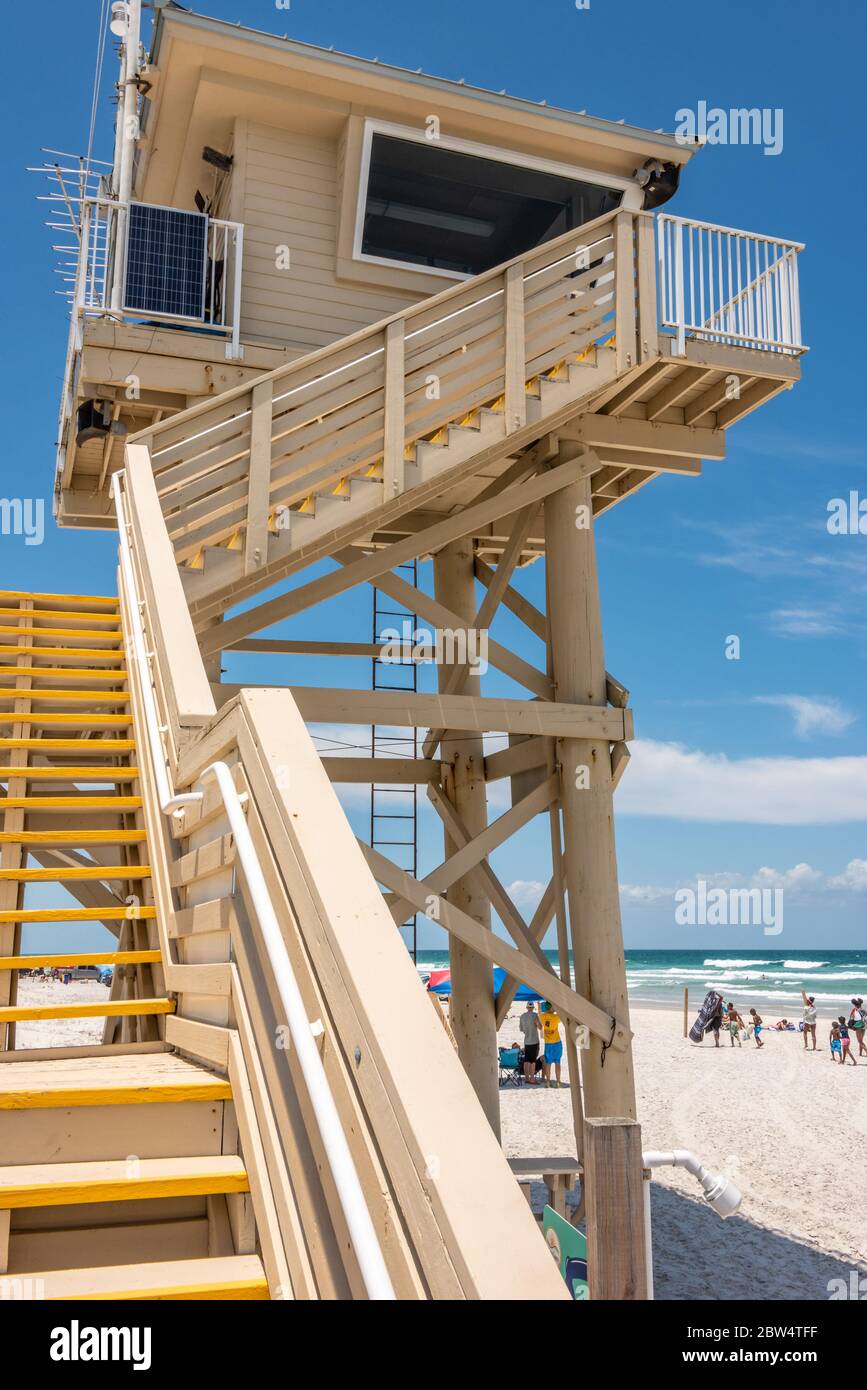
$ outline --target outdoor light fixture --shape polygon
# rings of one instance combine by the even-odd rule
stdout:
[[[129,14],[128,6],[125,0],[115,0],[111,10],[110,31],[118,37],[123,37],[127,34]]]
[[[202,159],[216,168],[224,172],[230,171],[233,165],[233,156],[223,154],[206,145],[202,152]]]

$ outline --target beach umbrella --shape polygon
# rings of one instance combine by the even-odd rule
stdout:
[[[451,995],[451,973],[449,969],[432,970],[428,983],[428,990],[444,997]],[[545,997],[524,984],[520,984],[515,995],[516,1001],[542,1001]],[[494,993],[498,994],[506,977],[507,972],[499,967],[495,967],[493,973]]]

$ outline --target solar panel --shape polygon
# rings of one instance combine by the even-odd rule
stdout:
[[[125,295],[125,308],[131,311],[202,320],[205,313],[205,285],[207,258],[207,215],[131,202],[129,209]]]

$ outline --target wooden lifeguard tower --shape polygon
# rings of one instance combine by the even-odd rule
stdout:
[[[212,1187],[179,1189],[227,1200],[230,1220],[209,1256],[263,1261],[232,1276],[257,1296],[554,1297],[566,1295],[499,1147],[497,1031],[522,980],[551,999],[564,1021],[577,1158],[583,1163],[592,1297],[644,1297],[641,1167],[611,805],[633,730],[626,686],[606,670],[593,534],[602,514],[663,473],[690,476],[725,455],[726,429],[799,378],[798,244],[678,217],[667,210],[692,149],[667,136],[387,66],[158,5],[148,57],[140,51],[137,3],[125,11],[120,114],[113,167],[84,188],[57,461],[56,514],[60,526],[121,528],[120,602],[115,640],[126,661],[135,806],[108,808],[104,828],[146,841],[149,887],[123,924],[104,1048],[124,1058],[154,1055],[196,1067],[233,1118],[235,1140]],[[288,657],[377,659],[381,650],[355,630],[329,642],[268,630],[365,584],[447,639],[434,691],[394,692],[280,683]],[[426,794],[442,824],[442,862],[421,879],[353,835],[330,784],[397,784]],[[396,927],[417,912],[449,933],[455,1051],[430,1008]],[[540,815],[550,830],[550,882],[527,921],[491,866],[491,855]],[[318,756],[304,721],[407,729],[414,757]],[[224,653],[271,653],[274,683],[239,687],[221,680]],[[3,1022],[14,1028],[20,897],[5,917]],[[41,660],[16,654],[15,718],[28,741]],[[14,620],[34,645],[62,599],[23,595]],[[48,809],[6,803],[18,856],[15,893],[23,892],[26,833]],[[514,580],[529,565],[545,565],[544,605],[531,603]],[[469,658],[481,646],[497,681],[495,696]],[[504,613],[523,627],[518,651],[497,633]],[[491,784],[509,787],[508,810],[489,815]],[[560,957],[555,973],[540,945],[553,923]],[[9,795],[28,786],[28,767],[7,773]],[[75,894],[53,847],[42,858]],[[9,1037],[0,1088],[17,1074]],[[508,977],[495,998],[492,965]]]

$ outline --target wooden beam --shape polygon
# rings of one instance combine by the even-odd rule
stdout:
[[[527,419],[526,398],[526,368],[524,290],[524,266],[522,261],[509,266],[505,273],[504,289],[505,343],[505,382],[504,405],[506,429],[507,435],[526,426]]]
[[[591,447],[604,446],[634,450],[654,454],[678,455],[722,460],[725,456],[725,436],[722,429],[711,429],[673,424],[660,424],[631,418],[586,414],[562,427],[559,432],[564,439],[581,442]]]
[[[723,430],[734,424],[756,408],[787,388],[787,383],[760,380],[741,394],[740,398],[731,402],[717,411],[717,429]]]
[[[485,759],[485,781],[494,781],[546,765],[548,757],[547,740],[542,737],[533,737],[523,742],[517,743],[489,755]]]
[[[332,783],[371,783],[420,784],[440,781],[442,765],[438,760],[403,758],[376,758],[331,756],[323,755],[322,763]]]
[[[383,643],[363,643],[318,641],[314,639],[297,640],[252,638],[239,640],[224,650],[275,654],[329,656],[374,659],[381,655]],[[400,650],[401,660],[410,660],[415,649],[414,644],[401,644]]]
[[[661,472],[689,476],[699,476],[701,472],[701,460],[680,455],[675,456],[626,450],[600,446],[597,450],[599,460],[608,467],[615,467],[635,471],[647,470],[655,475]],[[600,492],[600,474],[596,474],[592,481],[594,496]]]
[[[519,487],[490,496],[444,519],[424,532],[407,537],[382,550],[375,551],[319,578],[253,608],[200,635],[200,645],[203,655],[224,649],[226,645],[365,582],[372,580],[419,556],[431,553],[462,537],[474,527],[510,514],[557,491],[588,471],[589,465],[580,459],[571,460],[524,483]]]
[[[631,711],[592,705],[584,706],[560,703],[424,693],[350,690],[334,688],[293,686],[288,687],[303,718],[306,722],[397,725],[403,727],[428,728],[441,723],[451,729],[468,731],[543,734],[550,737],[602,739],[614,742],[633,737]],[[228,685],[221,687],[231,699],[243,689],[272,689],[252,684]]]
[[[538,637],[544,642],[546,634],[546,620],[544,615],[522,595],[510,585],[507,585],[503,592],[501,603],[516,616]],[[476,578],[486,586],[491,586],[497,572],[483,560],[476,556],[475,569]]]
[[[620,1051],[628,1047],[631,1034],[612,1018],[513,947],[441,897],[436,897],[432,905],[430,889],[370,846],[359,844],[375,878],[408,900],[422,913],[428,913],[440,925],[494,965],[499,966],[550,1000],[564,1017],[574,1023],[586,1025],[594,1035],[607,1042],[612,1038],[611,1049]]]
[[[668,409],[679,404],[682,398],[700,382],[707,374],[706,368],[676,368],[675,376],[653,396],[646,404],[645,417],[647,421],[651,422]]]
[[[726,374],[694,400],[684,406],[684,424],[693,425],[706,414],[712,411],[716,411],[730,397],[729,393],[730,389],[731,374]],[[749,380],[741,383],[739,378],[735,378],[740,382],[739,391],[749,384]]]
[[[587,1263],[591,1300],[642,1300],[647,1298],[643,1173],[640,1125],[632,1119],[588,1117],[585,1121],[584,1182],[586,1194]]]

